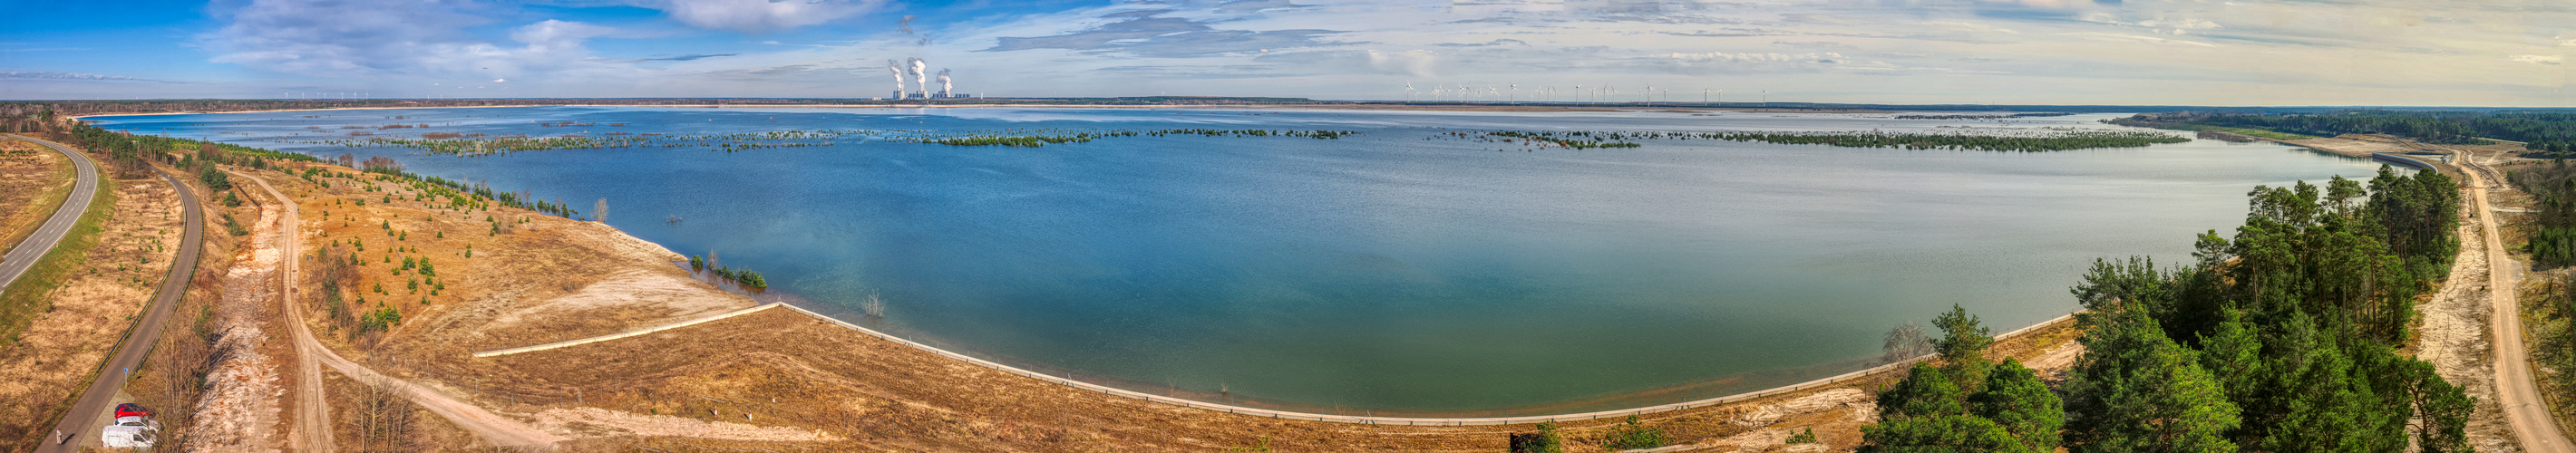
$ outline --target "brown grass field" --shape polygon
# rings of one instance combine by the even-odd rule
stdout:
[[[153,179],[127,180],[102,180],[103,193],[94,200],[102,215],[79,228],[62,244],[70,250],[86,249],[86,253],[58,254],[69,274],[41,298],[45,300],[16,343],[0,349],[0,401],[11,401],[0,409],[0,449],[18,451],[49,432],[55,419],[86,386],[148,300],[168,269],[181,235],[181,214],[177,196],[165,184]]]
[[[54,151],[25,141],[6,139],[0,141],[0,253],[7,253],[56,210],[68,195],[74,181],[74,170],[69,161]]]

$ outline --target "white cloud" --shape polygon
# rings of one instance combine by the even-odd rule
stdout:
[[[2212,21],[2191,19],[2183,19],[2181,20],[2146,20],[2137,22],[2136,25],[2146,27],[2197,30],[2207,30],[2223,28],[2218,24]]]
[[[1960,22],[1925,22],[1921,24],[1940,27],[1953,31],[1976,33],[1993,33],[2018,34],[2019,32],[2010,29],[2000,28],[1984,24]]]
[[[9,71],[0,73],[0,79],[44,79],[67,80],[104,81],[135,81],[162,82],[159,80],[122,76],[81,73],[49,72],[42,71]]]
[[[766,32],[815,25],[873,10],[882,5],[885,0],[831,1],[792,0],[788,1],[758,0],[660,0],[644,2],[638,5],[661,10],[677,21],[694,27],[752,33]]]
[[[2066,33],[2064,35],[2080,37],[2091,40],[2115,42],[2131,42],[2157,44],[2170,44],[2187,45],[2203,47],[2218,47],[2213,44],[2194,41],[2122,34],[2116,33],[2090,32]]]
[[[1413,50],[1399,52],[1368,50],[1366,53],[1370,67],[1382,73],[1426,77],[1433,76],[1433,65],[1440,59],[1437,54],[1422,50]]]
[[[344,2],[321,0],[255,0],[236,9],[218,12],[218,17],[231,19],[229,26],[198,37],[205,46],[218,52],[211,61],[236,64],[255,70],[344,79],[394,77],[511,76],[535,73],[566,74],[598,71],[605,68],[590,59],[585,40],[615,32],[613,28],[578,22],[544,20],[512,29],[508,36],[520,46],[500,46],[468,35],[464,30],[486,22],[470,13],[474,5],[436,1]]]
[[[2550,65],[2557,65],[2562,63],[2564,57],[2555,55],[2516,55],[2507,57],[2512,61],[2537,64]]]
[[[1705,53],[1672,53],[1662,57],[1689,62],[1756,63],[1803,62],[1834,63],[1844,58],[1841,54],[1831,52],[1799,54],[1764,53],[1740,53],[1709,52]]]

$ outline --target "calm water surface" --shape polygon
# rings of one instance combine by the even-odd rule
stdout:
[[[418,173],[478,181],[583,207],[606,197],[612,225],[685,254],[719,253],[728,265],[762,271],[776,288],[826,312],[850,313],[871,292],[889,305],[882,321],[844,316],[925,343],[1051,373],[1206,400],[1334,413],[1492,415],[1608,409],[1712,397],[1837,374],[1863,366],[1889,327],[1961,304],[2000,332],[2074,311],[2067,289],[2095,257],[2187,259],[2192,233],[2237,226],[2251,186],[2371,175],[2379,164],[2274,145],[2203,141],[2143,148],[2017,153],[1867,149],[1689,140],[1610,150],[1541,150],[1427,137],[1452,130],[1899,130],[1977,127],[2110,129],[2097,115],[2000,121],[1898,120],[1879,115],[1623,113],[1541,114],[1219,110],[492,108],[141,116],[100,119],[105,127],[331,155],[396,156]],[[1338,140],[1291,138],[1129,137],[1029,149],[867,142],[722,153],[694,147],[561,150],[477,158],[418,155],[409,150],[272,142],[338,132],[338,125],[432,124],[377,133],[468,132],[545,135],[612,132],[710,133],[830,129],[922,130],[1246,128],[1356,130],[1365,134]],[[538,128],[554,120],[593,123],[589,128]]]

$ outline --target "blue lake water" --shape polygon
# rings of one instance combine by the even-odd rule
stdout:
[[[1866,365],[1889,327],[1962,305],[2000,333],[2074,311],[2067,289],[2094,258],[2148,255],[2174,263],[2187,258],[2193,233],[2237,226],[2253,185],[2370,177],[2379,164],[2276,145],[2202,141],[2140,148],[2021,153],[1844,148],[1694,140],[1647,140],[1642,148],[1569,150],[1429,138],[1444,132],[1487,130],[1797,130],[2115,129],[2090,115],[1998,121],[1896,120],[1886,114],[1498,113],[1168,109],[1035,109],[591,108],[587,107],[331,111],[93,118],[104,127],[328,155],[395,156],[417,173],[488,183],[585,208],[606,197],[610,224],[684,254],[718,253],[727,265],[764,272],[776,290],[829,312],[850,313],[868,293],[887,301],[885,318],[843,317],[950,350],[1080,379],[1219,402],[1347,414],[1512,415],[1621,408],[1718,396],[1847,372]],[[550,135],[620,131],[686,134],[833,129],[961,131],[1237,128],[1354,130],[1363,134],[1336,140],[1274,137],[1120,137],[1035,148],[973,147],[849,140],[826,146],[714,152],[702,147],[553,150],[474,158],[416,154],[412,149],[281,142],[382,124],[431,124],[427,129],[372,130],[385,135],[433,132]],[[592,127],[540,127],[564,120]]]

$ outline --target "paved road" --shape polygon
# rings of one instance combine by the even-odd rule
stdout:
[[[173,175],[157,171],[165,182],[171,185],[182,199],[184,231],[179,251],[142,318],[132,329],[89,387],[57,426],[60,431],[72,437],[72,442],[42,444],[39,452],[76,452],[83,441],[95,441],[99,434],[91,423],[113,407],[109,403],[130,377],[132,369],[138,367],[158,338],[172,307],[184,293],[198,263],[204,219],[195,193]],[[162,410],[184,410],[184,408],[155,408]]]
[[[467,431],[475,433],[495,445],[550,450],[558,443],[570,439],[540,430],[428,388],[377,373],[370,369],[341,357],[315,340],[301,317],[301,309],[290,304],[283,307],[298,354],[298,370],[307,382],[320,382],[317,362],[363,383],[388,388]],[[298,207],[292,202],[281,202],[283,219],[277,232],[282,260],[280,273],[291,280],[301,259]],[[320,386],[304,386],[298,392],[298,408],[308,404],[320,404]],[[261,178],[236,173],[258,185],[277,200],[289,200]],[[297,430],[312,429],[302,426],[309,421],[328,428],[327,417],[299,417]],[[328,429],[322,429],[324,436],[318,441],[329,444]],[[322,408],[310,413],[327,414]],[[314,395],[308,398],[302,395],[308,392]]]
[[[2491,323],[2494,328],[2494,370],[2497,375],[2498,401],[2524,449],[2534,453],[2576,453],[2540,396],[2528,363],[2518,305],[2518,264],[2512,262],[2499,236],[2495,216],[2488,199],[2489,190],[2503,188],[2491,170],[2464,152],[2455,160],[2474,171],[2469,172],[2476,215],[2484,232],[2490,271]]]
[[[75,164],[77,177],[71,193],[52,216],[4,256],[0,256],[0,289],[12,284],[46,254],[52,250],[85,212],[93,200],[97,185],[98,168],[84,155],[58,144],[38,139],[15,135],[8,136],[47,146],[67,156]]]
[[[300,218],[296,204],[262,179],[246,173],[228,172],[242,179],[253,182],[265,191],[281,210],[277,222],[275,241],[279,250],[278,287],[278,310],[285,314],[287,327],[291,330],[296,349],[295,366],[298,377],[292,405],[296,413],[289,444],[297,451],[326,453],[334,451],[336,447],[322,376],[317,358],[320,347],[313,339],[301,316],[302,310],[294,296],[297,266],[300,261]]]

